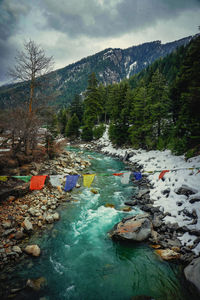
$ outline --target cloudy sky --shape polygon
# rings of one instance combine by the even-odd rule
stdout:
[[[109,47],[118,48],[125,48],[149,41],[160,40],[164,43],[169,41],[173,41],[187,36],[197,34],[200,23],[200,0],[31,0],[0,0],[0,84],[7,82],[7,72],[9,65],[13,64],[16,50],[22,50],[24,41],[31,39],[42,46],[48,56],[53,55],[55,63],[55,69],[63,67],[84,57],[95,53]]]

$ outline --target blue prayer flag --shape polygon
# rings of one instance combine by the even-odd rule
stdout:
[[[79,175],[67,175],[66,180],[65,187],[64,189],[66,192],[71,190],[75,187],[79,177]]]
[[[142,178],[142,174],[139,172],[133,172],[134,176],[136,180],[141,180]]]

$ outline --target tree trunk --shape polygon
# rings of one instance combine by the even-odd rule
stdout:
[[[34,80],[32,79],[30,87],[30,96],[29,109],[29,113],[33,112],[32,111],[32,106],[34,91]]]

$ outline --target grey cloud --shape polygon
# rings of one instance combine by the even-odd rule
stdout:
[[[6,73],[8,66],[15,55],[16,48],[21,44],[21,37],[26,39],[34,35],[35,40],[39,39],[40,35],[49,32],[49,39],[51,39],[51,33],[53,31],[64,34],[68,40],[74,41],[84,39],[89,42],[90,38],[97,40],[101,40],[111,38],[117,38],[126,33],[133,33],[145,28],[151,27],[159,21],[162,20],[172,19],[180,14],[187,14],[187,10],[193,10],[200,9],[200,0],[106,0],[36,0],[32,1],[24,0],[0,0],[0,64],[1,68],[0,75],[0,81],[2,81]],[[34,19],[34,15],[29,12],[39,11],[38,20]],[[58,51],[52,46],[48,46],[56,52]],[[67,50],[64,46],[62,51]],[[30,35],[25,37],[25,33]]]
[[[7,75],[6,75],[8,67],[8,65],[13,56],[14,56],[15,46],[10,40],[10,39],[18,30],[18,24],[21,16],[27,15],[30,9],[30,5],[24,0],[19,1],[7,0],[2,0],[4,1],[0,1],[0,67],[1,65],[0,81],[4,81],[5,80]]]
[[[4,0],[0,2],[0,39],[4,39],[4,40],[10,37],[17,29],[17,25],[19,21],[20,16],[28,14],[29,10],[30,10],[30,6],[27,2],[23,0],[19,1],[8,0]]]
[[[48,21],[49,26],[66,33],[73,38],[82,35],[93,37],[101,37],[118,36],[126,32],[128,32],[146,27],[155,23],[159,20],[164,18],[169,19],[183,12],[187,9],[194,9],[198,7],[200,8],[200,0],[175,0],[126,0],[116,1],[114,6],[112,1],[107,0],[105,5],[100,5],[98,1],[90,0],[82,1],[85,5],[78,6],[77,1],[73,1],[69,7],[68,1],[66,2],[61,1],[60,5],[52,0],[44,0],[43,4],[46,11],[45,15]]]

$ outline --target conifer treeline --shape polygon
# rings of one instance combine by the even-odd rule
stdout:
[[[188,152],[188,156],[196,154],[200,149],[200,37],[195,38],[188,46],[179,48],[177,51],[162,59],[157,60],[154,64],[128,80],[125,80],[120,83],[106,86],[99,84],[94,73],[89,76],[88,87],[84,97],[84,102],[79,95],[75,97],[69,109],[60,111],[59,119],[64,123],[62,118],[68,119],[68,125],[63,127],[67,136],[78,135],[78,124],[82,125],[82,139],[89,141],[100,136],[103,132],[105,123],[109,124],[109,135],[112,142],[117,146],[126,144],[130,144],[135,148],[141,148],[149,150],[154,149],[172,149],[175,153],[180,154]],[[72,125],[70,130],[70,121]]]

